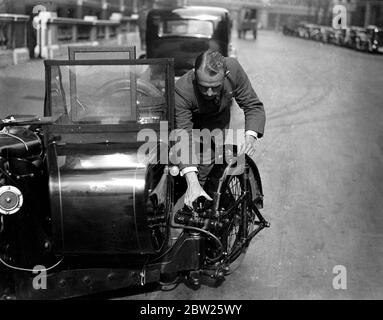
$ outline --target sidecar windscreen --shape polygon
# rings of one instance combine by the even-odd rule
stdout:
[[[156,123],[170,119],[169,111],[173,92],[173,84],[169,81],[174,81],[170,74],[172,61],[167,59],[158,59],[154,60],[103,60],[59,61],[49,60],[45,61],[46,69],[47,97],[45,111],[45,116],[53,116],[58,124],[121,124],[133,122],[141,124]]]

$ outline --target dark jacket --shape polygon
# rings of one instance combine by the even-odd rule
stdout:
[[[234,58],[226,58],[227,73],[224,84],[219,105],[217,105],[212,101],[206,101],[200,94],[196,85],[194,70],[190,70],[177,81],[175,87],[175,125],[177,129],[184,129],[188,131],[191,138],[191,129],[207,129],[211,130],[228,128],[230,121],[230,108],[234,97],[240,108],[244,110],[245,118],[245,130],[252,130],[258,132],[258,137],[262,137],[264,133],[265,121],[265,113],[263,104],[260,100],[252,87],[247,75],[238,61]],[[180,166],[181,170],[187,164]]]

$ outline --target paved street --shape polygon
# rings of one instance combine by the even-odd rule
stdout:
[[[271,32],[260,32],[257,40],[235,40],[239,60],[247,71],[256,91],[264,103],[267,115],[265,137],[260,140],[256,160],[260,170],[264,186],[265,204],[262,212],[271,223],[271,228],[261,232],[252,243],[241,267],[218,288],[203,287],[195,291],[181,284],[174,291],[133,294],[123,292],[113,298],[132,299],[332,299],[383,299],[383,95],[383,56],[371,55],[300,39],[287,37]],[[0,69],[0,117],[14,113],[42,114],[44,93],[42,61],[34,61],[28,64]],[[335,290],[332,284],[334,276],[333,267],[343,265],[347,271],[347,290]],[[232,121],[233,128],[243,125],[243,117],[240,110],[236,107]]]
[[[28,63],[11,66],[4,68],[0,68],[0,117],[2,118],[8,115],[16,113],[30,114],[43,115],[44,94],[45,90],[44,85],[44,66],[42,60],[35,60]]]

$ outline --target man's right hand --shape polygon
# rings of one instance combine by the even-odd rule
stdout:
[[[193,202],[198,198],[202,196],[209,200],[212,200],[210,196],[204,191],[199,182],[198,179],[196,172],[189,172],[184,175],[185,176],[188,186],[187,190],[184,197],[184,203],[190,208],[194,207],[193,206]]]

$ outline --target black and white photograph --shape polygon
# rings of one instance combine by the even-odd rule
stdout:
[[[215,315],[219,317],[244,315],[247,302],[271,300],[383,300],[383,0],[0,0],[0,300],[24,300],[114,301],[134,308],[128,311],[145,318]]]

